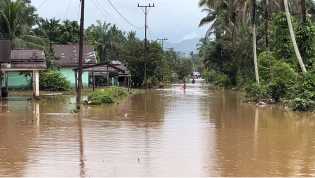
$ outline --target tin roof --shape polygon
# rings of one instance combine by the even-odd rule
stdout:
[[[42,50],[28,49],[13,49],[15,50],[11,50],[11,59],[9,60],[10,66],[10,68],[15,69],[46,69],[47,67],[46,63],[45,56],[44,52]]]
[[[15,50],[11,50],[11,60],[19,60],[34,61],[45,60],[45,55],[43,51],[42,50],[28,49],[13,49]]]
[[[61,67],[77,67],[79,62],[79,45],[77,44],[73,44],[71,45],[53,45],[53,49],[55,54],[56,59],[55,64]],[[84,48],[83,65],[85,66],[92,65],[96,64],[97,60],[96,57],[96,53],[93,49],[93,48],[87,45],[85,45]]]

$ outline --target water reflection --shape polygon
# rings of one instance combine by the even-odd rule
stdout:
[[[314,114],[287,112],[276,106],[261,108],[242,102],[240,93],[229,91],[208,90],[206,86],[188,85],[185,92],[179,84],[169,89],[149,91],[135,95],[115,105],[94,107],[84,107],[81,113],[75,114],[70,112],[75,108],[74,98],[70,96],[60,97],[51,97],[35,102],[25,98],[10,98],[6,101],[0,101],[0,176],[78,176],[82,177],[103,176],[291,176],[296,175],[311,176],[315,175],[315,140],[313,136],[315,131],[315,125]]]

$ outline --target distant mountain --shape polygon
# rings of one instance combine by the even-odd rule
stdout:
[[[182,53],[189,54],[190,54],[191,51],[196,52],[197,52],[197,44],[198,44],[200,39],[198,38],[192,38],[194,39],[190,39],[184,40],[180,42],[176,43],[166,42],[165,44],[165,48],[174,48],[174,50]]]

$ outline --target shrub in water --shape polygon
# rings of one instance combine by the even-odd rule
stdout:
[[[251,99],[252,100],[257,102],[261,100],[270,98],[270,95],[268,93],[268,87],[265,85],[259,85],[255,83],[251,84],[245,88],[246,93],[247,97]]]
[[[66,79],[59,71],[55,70],[48,70],[40,73],[40,88],[41,90],[54,91],[66,91],[70,90],[70,84]]]
[[[228,76],[215,71],[216,70],[211,70],[206,73],[206,77],[209,82],[214,84],[214,85],[222,87],[224,86],[228,86],[232,83],[231,82]]]
[[[93,105],[107,104],[111,104],[115,103],[116,99],[121,98],[128,95],[128,93],[125,89],[117,87],[113,87],[109,88],[98,90],[92,93],[88,96],[88,104]]]
[[[292,100],[291,105],[292,109],[298,111],[310,111],[315,109],[315,74],[313,73],[307,73],[299,79],[297,83],[291,88],[291,92],[290,99]]]

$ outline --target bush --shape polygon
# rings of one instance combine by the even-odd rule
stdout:
[[[204,75],[206,75],[208,82],[213,83],[214,85],[222,87],[231,85],[231,82],[228,76],[224,74],[219,73],[214,70],[210,70]]]
[[[261,82],[261,85],[264,85],[264,89],[265,87],[269,96],[277,102],[281,100],[282,98],[286,98],[288,93],[290,93],[288,91],[297,81],[298,74],[295,71],[290,65],[282,60],[277,60],[272,52],[262,52],[259,56],[258,61],[259,59],[259,70]],[[256,91],[259,92],[261,91]]]
[[[260,79],[262,82],[266,82],[270,81],[271,77],[272,67],[276,62],[276,60],[273,53],[268,51],[266,51],[259,54],[258,59],[259,69]]]
[[[66,79],[59,71],[55,70],[48,70],[46,71],[40,72],[40,88],[41,90],[52,91],[66,91],[70,90],[70,84]]]
[[[291,96],[290,94],[289,98],[291,101],[291,107],[296,111],[313,111],[315,108],[315,74],[313,73],[308,73],[303,76],[300,77],[298,81],[291,89]]]
[[[118,87],[113,87],[109,88],[98,90],[92,93],[88,96],[88,102],[86,102],[90,105],[96,105],[107,104],[111,104],[115,103],[117,99],[121,98],[128,95],[128,93],[125,89]]]
[[[294,111],[310,111],[314,110],[315,106],[315,101],[314,101],[308,97],[306,98],[300,98],[298,97],[294,99],[293,100],[291,104],[291,108],[292,107]]]
[[[269,99],[270,97],[270,95],[268,93],[268,87],[265,85],[259,85],[255,83],[253,83],[249,85],[245,88],[246,94],[246,96],[252,100],[257,102],[262,100]]]

